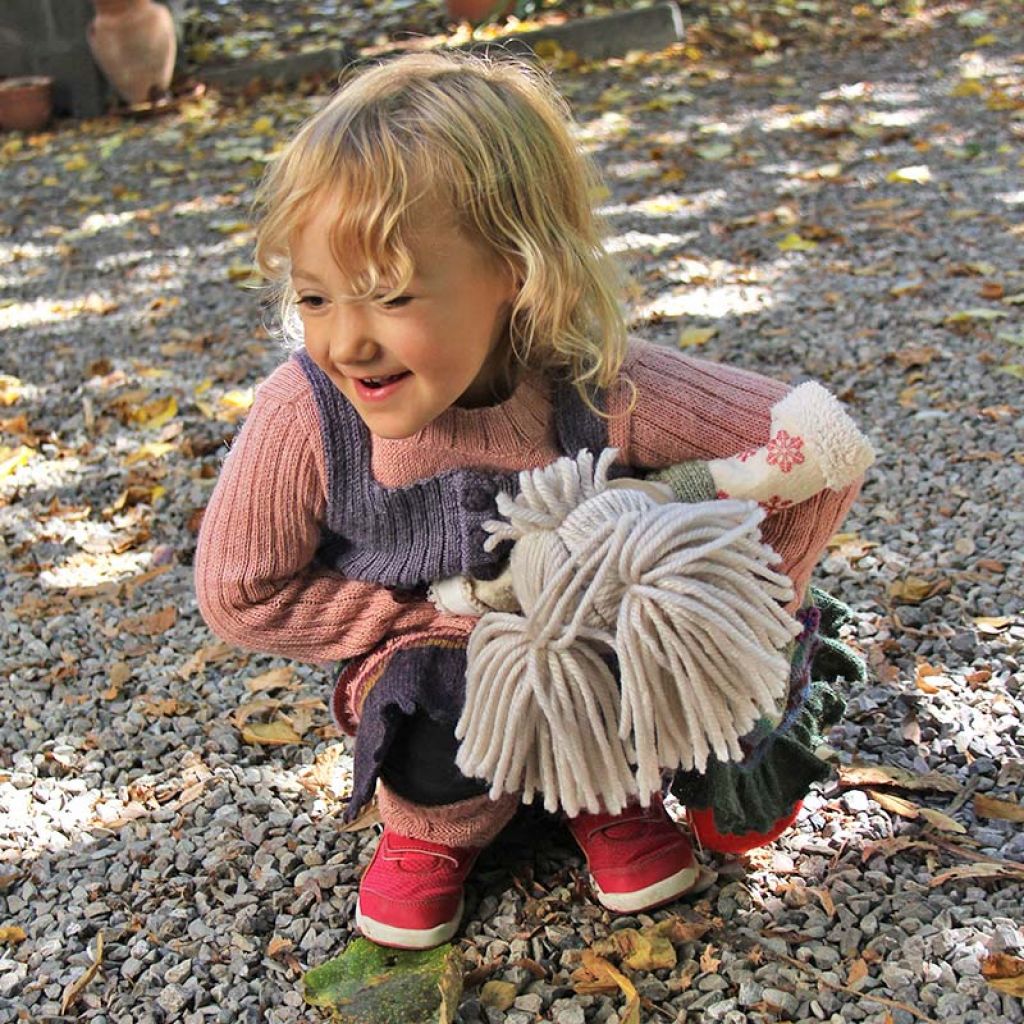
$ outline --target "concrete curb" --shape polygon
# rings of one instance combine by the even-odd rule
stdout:
[[[683,39],[683,26],[679,7],[673,2],[663,2],[650,7],[598,17],[581,19],[526,33],[511,33],[488,40],[475,41],[458,47],[463,50],[533,53],[540,43],[553,43],[585,60],[596,60],[622,56],[633,50],[657,51]],[[306,76],[337,74],[360,59],[355,51],[346,47],[337,47],[261,62],[245,62],[232,66],[201,69],[196,76],[200,81],[217,88],[237,89],[257,80],[283,85],[294,84]],[[405,51],[393,50],[380,54],[385,58]]]

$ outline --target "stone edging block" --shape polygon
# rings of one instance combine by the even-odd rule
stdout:
[[[474,41],[463,45],[459,49],[493,51],[497,50],[514,53],[533,52],[539,43],[552,42],[588,61],[623,56],[632,50],[657,51],[681,40],[684,36],[680,9],[675,2],[663,2],[652,6],[593,18],[584,18],[529,32],[508,34],[487,40]],[[310,75],[338,73],[361,58],[349,47],[337,47],[258,62],[243,62],[231,66],[200,69],[197,77],[206,84],[222,88],[241,88],[256,79],[288,85]],[[405,51],[391,50],[380,55],[386,58]]]

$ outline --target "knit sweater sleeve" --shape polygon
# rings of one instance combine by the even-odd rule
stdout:
[[[788,392],[788,385],[754,373],[688,356],[674,350],[640,341],[633,341],[629,351],[619,386],[612,391],[608,410],[611,414],[609,443],[621,449],[621,460],[641,469],[660,469],[687,460],[703,460],[731,456],[769,441],[771,407]],[[792,578],[798,601],[802,598],[814,567],[860,490],[859,481],[840,491],[824,490],[807,501],[768,514],[762,527],[764,540],[781,556],[780,569]],[[629,411],[630,381],[636,390],[636,401]]]
[[[195,561],[195,584],[200,611],[212,631],[224,640],[244,648],[319,663],[362,655],[386,638],[434,622],[439,614],[426,600],[400,600],[380,585],[347,579],[314,563],[325,508],[324,457],[315,403],[306,379],[294,361],[280,367],[258,388],[253,407],[228,456],[203,517]]]

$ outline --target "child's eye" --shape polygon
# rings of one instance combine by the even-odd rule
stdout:
[[[323,308],[325,301],[322,297],[314,295],[300,296],[297,300],[297,305],[313,310],[318,310]]]
[[[386,309],[394,309],[403,307],[412,301],[413,297],[409,295],[400,295],[388,300],[382,298],[377,300],[380,305]]]

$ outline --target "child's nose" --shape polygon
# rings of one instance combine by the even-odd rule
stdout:
[[[368,327],[367,319],[358,309],[341,306],[333,321],[330,341],[330,358],[335,365],[341,366],[364,363],[376,358],[378,347]]]

